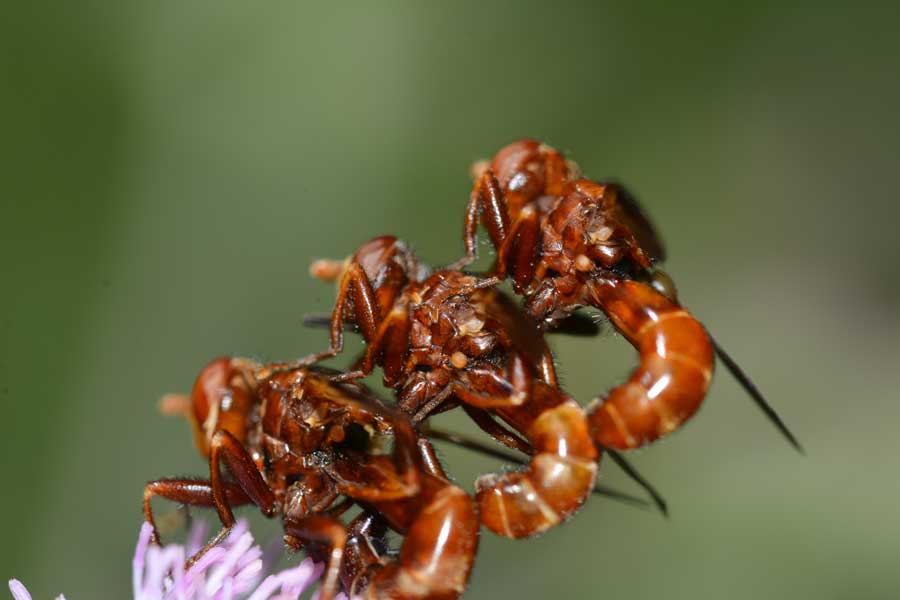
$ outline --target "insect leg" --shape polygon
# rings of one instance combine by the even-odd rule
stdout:
[[[400,374],[405,354],[410,323],[407,308],[402,305],[393,309],[380,323],[374,336],[367,345],[361,359],[356,362],[353,369],[332,377],[331,381],[351,381],[368,375],[374,370],[377,360],[382,356],[384,363],[384,374],[386,382],[392,382]]]
[[[535,258],[540,246],[540,216],[537,210],[531,205],[526,205],[520,212],[512,226],[510,232],[498,248],[496,274],[499,278],[504,278],[511,270],[515,289],[519,292],[527,288],[533,279],[536,266]]]
[[[433,446],[426,437],[420,437],[417,441],[420,456],[426,471],[430,474],[445,481],[449,481],[449,477],[440,463]]]
[[[234,518],[225,494],[225,483],[221,470],[222,462],[228,468],[242,490],[267,518],[273,516],[275,511],[274,494],[266,483],[253,460],[238,440],[228,431],[220,429],[213,435],[210,448],[210,467],[213,498],[221,520],[226,527],[234,524]]]
[[[474,365],[465,374],[468,384],[457,380],[451,383],[454,395],[465,404],[478,408],[489,409],[520,406],[527,402],[531,393],[532,381],[532,373],[523,356],[517,352],[512,352],[509,357],[506,373],[501,375],[493,365]],[[482,390],[495,390],[502,389],[503,393]]]
[[[529,455],[533,454],[534,450],[528,442],[519,436],[512,432],[492,418],[487,411],[464,404],[463,409],[475,423],[477,426],[493,438],[503,444],[509,447]]]
[[[145,485],[143,499],[143,510],[146,521],[150,524],[152,529],[151,540],[155,543],[161,543],[152,510],[152,499],[157,496],[181,504],[193,506],[214,507],[212,483],[208,480],[194,479],[181,478],[183,479],[161,479],[149,482]],[[223,483],[228,505],[235,506],[250,504],[252,501],[239,486],[233,483]]]
[[[341,352],[343,347],[344,313],[351,299],[353,307],[353,319],[366,341],[370,341],[375,337],[380,317],[377,299],[363,268],[357,263],[351,263],[347,268],[340,285],[337,300],[331,316],[330,327],[330,347],[325,351],[309,355],[295,361],[283,363],[272,363],[262,368],[256,375],[259,380],[265,379],[278,372],[298,369],[335,356]]]
[[[341,571],[341,577],[345,590],[361,590],[366,588],[373,574],[387,562],[385,556],[389,550],[386,537],[387,533],[387,527],[383,519],[374,510],[365,510],[350,522],[347,527],[347,539]]]
[[[378,569],[369,580],[365,598],[394,598],[400,600],[435,598],[453,600],[461,596],[467,584],[477,549],[479,524],[477,508],[473,499],[461,488],[433,479],[428,491],[411,506],[405,502],[395,507],[408,515],[410,510],[416,511],[403,530],[405,537],[397,557]],[[390,510],[390,506],[382,506],[385,510]],[[352,593],[362,591],[357,588]]]
[[[227,482],[223,479],[220,463],[224,462],[235,479],[243,494],[268,517],[274,516],[276,510],[274,494],[263,479],[258,469],[246,450],[234,436],[225,430],[220,429],[216,431],[212,438],[210,448],[210,483],[213,502],[223,525],[222,530],[188,561],[188,565],[192,564],[210,549],[222,541],[233,528],[235,521],[227,493]]]
[[[347,537],[345,526],[338,520],[332,517],[323,515],[313,515],[300,519],[285,519],[284,528],[286,536],[293,537],[305,542],[311,542],[327,546],[327,555],[326,566],[319,592],[319,600],[332,600],[339,591],[339,578]],[[292,541],[288,544],[295,545]]]
[[[509,221],[508,210],[502,189],[493,172],[489,169],[484,171],[477,180],[471,193],[465,216],[464,234],[465,256],[447,268],[457,270],[462,269],[476,259],[478,254],[477,228],[479,223],[479,217],[483,216],[484,223],[494,246],[498,248],[502,245],[507,236],[509,228]]]
[[[351,420],[360,423],[380,422],[389,428],[394,439],[392,456],[364,456],[351,460],[339,456],[327,465],[331,475],[342,486],[341,492],[356,499],[367,501],[375,499],[408,497],[419,491],[422,468],[416,434],[407,415],[392,407],[382,404],[375,396],[366,393],[352,384],[340,384],[321,377],[311,376],[304,381],[305,392],[309,397],[318,398],[346,409]],[[380,485],[374,485],[373,481],[380,481]]]

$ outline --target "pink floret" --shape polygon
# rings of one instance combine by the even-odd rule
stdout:
[[[184,566],[187,558],[194,555],[203,545],[208,530],[203,522],[194,526],[188,536],[187,547],[177,544],[170,544],[160,547],[150,543],[152,531],[148,523],[142,524],[132,562],[132,580],[134,600],[295,600],[319,581],[325,567],[308,558],[296,566],[265,576],[267,562],[261,549],[254,541],[246,522],[241,519],[222,543],[207,552],[186,570]],[[20,581],[13,579],[8,584],[14,600],[32,600],[30,593]],[[342,593],[336,600],[348,600]],[[66,600],[62,595],[55,600]]]

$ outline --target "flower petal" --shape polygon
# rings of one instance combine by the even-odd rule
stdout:
[[[15,579],[11,579],[9,582],[9,588],[13,596],[14,600],[33,600],[30,594],[25,587],[21,582]]]

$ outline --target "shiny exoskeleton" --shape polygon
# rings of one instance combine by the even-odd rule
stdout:
[[[664,255],[662,244],[639,205],[622,186],[582,179],[576,165],[556,150],[530,139],[503,148],[491,162],[479,164],[465,219],[465,257],[448,267],[431,273],[398,239],[384,235],[365,244],[346,261],[316,261],[311,271],[317,278],[339,281],[336,304],[330,318],[330,349],[297,361],[262,366],[244,359],[217,358],[201,372],[190,396],[169,396],[165,408],[185,414],[192,423],[196,446],[209,462],[210,479],[160,479],[146,484],[143,511],[159,542],[150,502],[155,496],[216,509],[224,528],[191,561],[223,539],[234,525],[233,506],[253,503],[268,517],[282,517],[286,543],[328,563],[320,597],[330,600],[340,588],[366,598],[457,599],[465,589],[477,549],[479,522],[504,537],[523,538],[542,532],[572,516],[592,490],[602,449],[649,491],[665,513],[665,503],[616,451],[645,445],[680,427],[700,407],[712,376],[714,352],[795,447],[800,446],[749,379],[677,300],[674,284],[658,266]],[[559,387],[544,333],[553,330],[595,334],[595,324],[574,312],[581,306],[596,306],[639,352],[640,363],[628,380],[597,400],[587,413]],[[429,427],[429,416],[460,406],[478,426],[499,441],[526,454],[522,470],[479,477],[474,500],[449,481],[428,440],[415,430],[497,456],[497,449]],[[344,327],[355,326],[366,341],[365,354],[344,374],[310,365],[342,351]],[[462,271],[476,258],[478,221],[483,222],[498,253],[494,269],[485,277]],[[397,408],[386,406],[358,380],[379,366],[383,369],[384,383],[396,391]],[[405,536],[398,553],[389,552],[385,538],[388,527]],[[494,287],[509,276],[524,308]],[[346,526],[337,517],[356,503],[363,511]],[[382,438],[392,439],[390,455],[379,451]]]
[[[158,541],[150,503],[157,495],[184,504],[215,507],[224,528],[201,553],[218,543],[234,526],[233,505],[254,504],[269,518],[280,514],[289,547],[307,546],[327,562],[320,598],[333,599],[341,582],[348,592],[372,599],[455,599],[464,592],[477,549],[479,522],[476,504],[464,491],[448,482],[427,441],[417,438],[408,416],[383,404],[360,383],[332,381],[333,372],[319,369],[298,369],[276,375],[259,384],[253,375],[260,367],[249,361],[224,357],[214,360],[199,374],[190,397],[167,401],[169,408],[180,405],[193,425],[197,446],[210,465],[210,479],[161,479],[146,484],[143,509]],[[381,536],[380,524],[385,524],[405,536],[397,557],[378,553],[372,538]],[[346,526],[335,517],[352,501],[361,505],[365,512]],[[371,452],[371,441],[381,435],[393,436],[393,452],[388,456]]]
[[[475,235],[480,214],[498,254],[493,276],[511,278],[517,293],[524,295],[526,311],[545,327],[551,327],[584,304],[599,308],[640,353],[641,362],[627,382],[600,398],[589,416],[595,440],[604,447],[627,449],[650,443],[677,428],[697,411],[705,395],[713,372],[713,347],[702,325],[669,296],[644,281],[665,281],[665,274],[652,270],[655,262],[663,257],[662,245],[638,205],[621,186],[578,178],[573,167],[555,150],[532,140],[524,140],[505,147],[478,177],[466,212],[465,237],[466,255],[458,267],[474,260],[477,247]]]
[[[350,378],[366,376],[379,364],[383,367],[385,384],[397,391],[398,405],[418,422],[435,413],[461,405],[476,424],[498,440],[532,455],[526,470],[479,478],[476,487],[482,522],[494,532],[509,537],[525,537],[544,531],[571,516],[583,503],[593,487],[599,455],[591,438],[585,414],[578,404],[558,388],[549,349],[532,322],[500,293],[492,288],[496,279],[479,279],[457,270],[440,270],[429,274],[401,241],[391,237],[379,237],[363,245],[345,264],[319,261],[312,272],[322,278],[340,278],[338,299],[332,315],[330,349],[293,364],[269,364],[261,376],[332,356],[342,349],[344,321],[355,324],[368,344],[358,369],[341,377]],[[492,415],[500,418],[526,439],[520,438],[495,422]]]
[[[591,415],[594,434],[608,447],[631,448],[652,441],[678,427],[696,411],[705,396],[713,366],[713,352],[792,446],[802,452],[801,444],[745,372],[678,302],[673,281],[657,266],[665,257],[664,247],[638,203],[624,187],[614,183],[598,183],[580,177],[577,165],[550,147],[533,140],[523,140],[507,145],[490,162],[480,163],[475,170],[476,180],[466,213],[464,236],[466,253],[454,268],[467,266],[476,257],[479,213],[498,252],[494,275],[500,277],[511,276],[516,291],[525,297],[527,311],[545,328],[573,329],[572,311],[585,304],[599,308],[640,352],[641,364],[625,384],[596,400],[599,407]]]

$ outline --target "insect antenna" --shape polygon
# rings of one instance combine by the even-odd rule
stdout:
[[[511,452],[490,446],[463,435],[429,427],[426,434],[430,437],[456,445],[463,448],[502,460],[518,464],[523,464],[527,463],[527,458]],[[600,484],[595,484],[592,494],[603,496],[632,505],[646,507],[650,505],[649,501]],[[662,505],[654,499],[654,504],[662,510],[663,514],[667,515],[665,502],[662,500]]]
[[[735,379],[750,396],[754,402],[788,442],[801,454],[805,454],[803,447],[775,410],[768,402],[757,387],[749,377],[707,330],[707,334],[713,346],[715,353]]]

